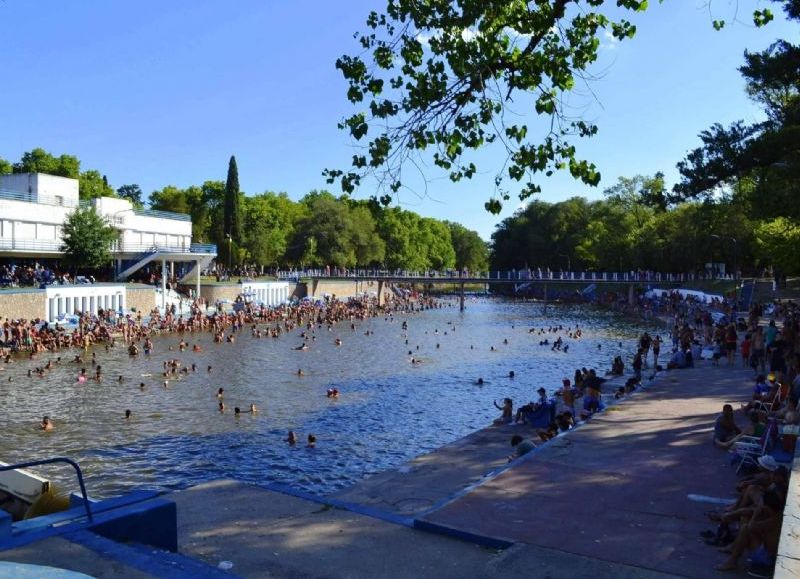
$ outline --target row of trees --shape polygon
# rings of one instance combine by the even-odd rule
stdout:
[[[500,224],[493,236],[493,265],[497,267],[520,267],[542,263],[554,268],[566,268],[571,261],[573,268],[624,269],[638,268],[675,271],[701,270],[705,263],[723,261],[729,266],[757,271],[770,266],[786,274],[800,274],[800,80],[800,46],[781,39],[762,52],[745,52],[743,65],[739,69],[745,81],[747,95],[764,110],[764,120],[756,123],[735,122],[727,126],[715,124],[700,133],[702,144],[677,164],[681,179],[670,191],[666,188],[661,175],[623,179],[606,191],[604,200],[592,202],[577,198],[554,204],[535,202]],[[800,20],[800,3],[796,0],[776,0],[790,20]]]
[[[254,195],[236,194],[234,203],[230,202],[231,191],[222,181],[207,181],[201,185],[182,189],[171,186],[153,192],[150,197],[151,208],[161,210],[188,213],[192,216],[194,241],[217,243],[221,263],[246,263],[270,267],[283,266],[321,266],[357,267],[377,266],[393,269],[417,270],[451,268],[483,270],[488,267],[488,248],[478,234],[456,223],[428,218],[396,207],[386,208],[372,201],[356,201],[345,195],[338,198],[326,191],[313,191],[298,201],[291,200],[286,193],[266,192]]]
[[[492,236],[492,267],[500,269],[522,268],[539,266],[559,270],[622,270],[645,269],[661,271],[682,272],[703,270],[708,263],[725,263],[729,272],[736,268],[752,274],[770,266],[787,273],[800,272],[800,229],[787,216],[759,217],[750,204],[737,196],[701,201],[688,201],[668,206],[663,205],[664,190],[662,176],[620,178],[617,184],[605,191],[604,199],[591,202],[578,196],[555,204],[536,200],[516,214],[500,223]]]
[[[427,218],[399,208],[386,208],[373,201],[355,201],[344,195],[338,198],[327,192],[311,192],[299,201],[292,201],[286,193],[267,192],[250,196],[240,192],[236,159],[231,157],[226,181],[206,181],[202,185],[183,188],[168,186],[150,193],[149,204],[152,209],[188,214],[192,217],[192,237],[195,242],[217,243],[220,263],[245,264],[268,267],[305,266],[365,267],[370,266],[415,270],[454,268],[485,270],[488,266],[488,248],[478,234],[457,223]],[[115,191],[98,171],[80,171],[80,161],[73,155],[55,156],[40,148],[25,153],[18,162],[13,164],[0,158],[0,174],[8,173],[39,172],[79,179],[80,199],[89,199],[102,196],[127,198],[138,208],[144,206],[142,189],[136,184],[123,185]],[[83,235],[99,225],[83,211],[68,226]]]

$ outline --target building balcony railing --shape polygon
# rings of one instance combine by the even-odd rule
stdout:
[[[210,244],[192,243],[190,246],[190,251],[193,253],[198,253],[217,254],[217,246],[214,244]]]
[[[187,214],[177,213],[165,211],[145,209],[134,209],[133,213],[138,216],[150,217],[183,221],[191,221],[191,216]]]
[[[0,200],[5,200],[71,208],[92,206],[92,200],[77,200],[60,196],[50,196],[26,192],[13,191],[4,189],[0,189]],[[126,210],[138,216],[175,220],[184,222],[191,221],[191,215],[165,211],[146,209],[123,210],[114,214],[114,218],[119,225],[123,220],[116,215],[122,215]]]
[[[0,238],[0,250],[27,251],[61,252],[61,240],[32,240],[6,239]]]
[[[85,206],[88,202],[57,196],[38,195],[34,193],[13,191],[4,189],[0,189],[0,200],[14,201],[64,207],[73,208],[71,207]]]
[[[152,253],[159,252],[182,253],[192,253],[216,255],[217,251],[217,246],[213,244],[190,244],[188,247],[184,245],[152,244],[140,244],[124,243],[112,248],[112,253]],[[62,242],[58,240],[40,240],[0,238],[0,250],[23,251],[36,251],[61,253]]]
[[[138,244],[130,243],[120,243],[111,250],[115,253],[136,253],[138,254],[164,252],[175,253],[191,253],[216,254],[217,245],[209,244],[173,245],[161,243]]]

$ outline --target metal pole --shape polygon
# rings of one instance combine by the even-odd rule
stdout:
[[[201,277],[200,266],[201,262],[198,258],[197,262],[197,271],[196,288],[196,292],[195,299],[199,301],[200,293],[200,284],[201,280],[200,275]]]
[[[161,307],[166,313],[166,282],[167,274],[166,259],[162,259],[162,292]]]

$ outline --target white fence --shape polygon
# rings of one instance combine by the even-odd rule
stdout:
[[[246,282],[242,284],[242,294],[254,302],[263,304],[269,306],[277,306],[286,303],[290,298],[288,282]]]
[[[96,314],[100,309],[120,312],[126,309],[126,290],[124,285],[77,285],[75,286],[50,286],[46,288],[45,317],[49,322],[53,322],[86,312]]]

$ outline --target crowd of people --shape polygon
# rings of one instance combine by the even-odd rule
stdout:
[[[72,329],[38,320],[2,320],[0,327],[0,358],[3,364],[12,364],[25,357],[33,365],[27,372],[28,378],[41,378],[59,366],[72,363],[79,368],[75,383],[102,382],[104,378],[101,363],[103,348],[106,352],[116,347],[123,347],[131,357],[155,353],[153,338],[177,333],[182,338],[175,349],[179,352],[202,352],[199,342],[191,339],[192,334],[211,334],[214,343],[229,343],[248,330],[253,338],[276,338],[298,328],[306,346],[318,339],[314,330],[325,327],[332,329],[335,324],[348,323],[354,331],[356,321],[382,316],[391,316],[398,312],[410,312],[442,306],[429,297],[419,295],[413,300],[398,299],[380,306],[375,298],[328,299],[323,302],[302,301],[296,304],[271,307],[248,303],[232,311],[224,311],[221,306],[209,309],[202,300],[193,301],[189,314],[182,314],[173,306],[163,314],[156,308],[147,317],[138,312],[120,316],[117,312],[100,310],[96,315],[85,313],[79,316],[76,326]],[[164,361],[161,380],[167,389],[172,381],[184,379],[198,371],[197,364],[170,358]],[[229,409],[224,400],[224,388],[219,388],[216,395],[219,412],[226,413]],[[49,432],[55,429],[55,421],[49,416],[45,416],[38,427]],[[329,398],[337,399],[340,391],[333,386],[326,391]],[[256,405],[251,403],[246,413],[257,414]],[[129,419],[134,415],[131,409],[125,409],[124,418]],[[245,413],[237,406],[232,410],[236,417]],[[73,348],[80,350],[73,356],[68,350]],[[122,383],[126,378],[120,375],[117,380]],[[147,387],[143,381],[139,388],[143,390]],[[206,371],[213,372],[210,364]],[[301,368],[297,375],[304,375]]]
[[[714,445],[732,453],[732,462],[743,475],[735,486],[736,498],[724,509],[707,513],[717,528],[702,533],[705,540],[728,555],[715,569],[721,571],[736,570],[744,554],[749,552],[749,571],[768,577],[776,557],[787,493],[793,446],[800,429],[800,308],[793,302],[775,303],[766,310],[762,305],[754,305],[746,318],[736,319],[732,303],[703,303],[690,296],[684,298],[674,294],[661,299],[659,310],[669,312],[673,322],[669,336],[673,352],[666,361],[666,369],[690,368],[699,359],[710,359],[710,365],[752,369],[754,378],[752,396],[738,407],[727,404],[713,426]],[[572,428],[591,414],[575,412],[574,401],[583,398],[585,410],[601,391],[596,374],[579,370],[572,381],[565,379],[563,387],[551,401],[543,388],[539,388],[537,401],[522,406],[515,412],[510,397],[495,406],[503,412],[494,424],[524,424],[542,408],[552,407],[549,424],[526,436],[524,431],[516,432],[510,441],[514,451],[507,459],[512,461],[533,451],[539,444]],[[615,397],[621,397],[641,384],[643,370],[651,363],[654,371],[660,371],[661,337],[644,333],[639,339],[631,365],[632,375],[615,391]],[[613,361],[608,377],[624,377],[626,363],[618,355]],[[740,414],[745,425],[741,427],[736,419]],[[763,321],[767,310],[771,319]],[[775,456],[786,461],[782,465]]]

